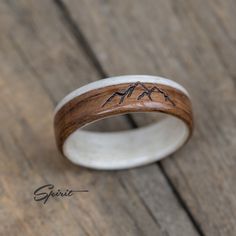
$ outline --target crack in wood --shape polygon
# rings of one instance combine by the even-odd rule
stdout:
[[[124,102],[125,98],[129,98],[132,94],[134,91],[136,87],[140,85],[143,89],[143,91],[137,98],[137,100],[141,100],[144,96],[146,96],[150,99],[149,100],[153,101],[151,96],[153,92],[161,93],[164,97],[165,101],[169,101],[173,106],[176,106],[172,99],[170,97],[165,91],[161,89],[156,86],[154,86],[150,89],[144,85],[144,83],[137,81],[136,83],[129,85],[130,86],[126,89],[122,91],[117,91],[112,94],[104,103],[102,106],[103,107],[112,101],[114,97],[119,96],[120,98],[119,104],[121,104]]]

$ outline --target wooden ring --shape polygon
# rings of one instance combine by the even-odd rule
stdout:
[[[193,117],[191,103],[188,92],[180,85],[173,81],[161,77],[138,75],[124,76],[114,77],[97,81],[84,86],[74,91],[61,100],[55,109],[54,126],[57,146],[61,153],[74,163],[87,167],[97,169],[121,169],[139,166],[153,162],[165,157],[176,151],[179,148],[188,140],[192,133],[193,127]],[[117,132],[102,133],[86,131],[79,129],[92,122],[109,117],[133,112],[160,112],[166,114],[166,118],[157,123],[137,129]]]

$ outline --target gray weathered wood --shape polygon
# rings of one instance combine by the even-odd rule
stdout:
[[[141,235],[198,235],[195,230],[185,211],[179,203],[159,168],[155,165],[128,171],[114,172],[103,172],[93,171],[74,166],[59,155],[54,142],[52,121],[53,117],[53,109],[56,102],[70,91],[90,81],[97,80],[100,76],[95,67],[73,35],[65,21],[65,17],[52,1],[34,1],[19,0],[15,1],[2,1],[0,5],[1,9],[0,22],[0,90],[1,107],[0,122],[1,126],[0,179],[0,235]],[[57,188],[89,189],[90,193],[83,193],[75,195],[69,199],[50,200],[46,205],[33,201],[33,191],[38,187],[47,183],[53,183]],[[115,121],[117,128],[127,128],[128,124],[123,117]]]
[[[71,13],[73,19],[84,34],[99,60],[106,73],[110,75],[129,74],[150,74],[166,76],[173,79],[182,84],[189,90],[192,97],[195,113],[196,127],[194,135],[188,145],[171,157],[163,160],[161,164],[183,200],[187,205],[196,222],[206,235],[236,235],[236,188],[235,181],[236,177],[235,164],[236,131],[235,127],[236,113],[236,94],[235,87],[236,69],[235,65],[236,57],[236,48],[235,44],[236,34],[236,3],[232,1],[194,1],[169,0],[127,1],[104,1],[86,0],[82,1],[70,0],[64,0],[66,6]]]

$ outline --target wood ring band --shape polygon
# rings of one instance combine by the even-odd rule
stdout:
[[[164,78],[152,76],[140,76],[124,76],[109,78],[91,83],[76,90],[65,97],[58,105],[55,111],[54,125],[56,141],[58,148],[63,155],[69,158],[73,162],[88,167],[99,169],[120,169],[143,165],[160,159],[176,150],[186,142],[191,135],[193,128],[193,117],[191,103],[188,93],[182,86],[170,80]],[[129,153],[120,153],[121,157],[117,156],[114,162],[112,159],[117,150],[127,149],[127,147],[121,147],[122,142],[120,136],[123,132],[114,133],[100,134],[83,131],[78,129],[92,122],[105,118],[133,112],[159,112],[166,113],[168,118],[166,122],[158,126],[145,128],[142,132],[159,139],[163,137],[161,146],[150,144],[154,141],[149,140],[146,146],[149,146],[145,153],[139,156],[135,151],[129,151]],[[136,137],[138,131],[124,131],[123,135],[132,139],[139,144],[141,138],[145,139],[146,137]],[[116,139],[117,135],[118,143],[110,142],[110,137]],[[110,157],[107,157],[108,154],[104,147],[110,147]],[[170,141],[167,135],[174,136]],[[109,142],[103,145],[102,142]],[[156,139],[156,143],[161,142]],[[135,158],[135,154],[140,157]],[[156,151],[154,146],[159,149]],[[142,148],[139,153],[143,152]],[[169,146],[166,142],[170,142]],[[158,152],[156,156],[154,152]]]

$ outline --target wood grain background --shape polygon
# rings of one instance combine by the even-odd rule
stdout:
[[[236,236],[236,54],[236,2],[232,0],[219,1],[189,0],[135,0],[118,1],[112,0],[2,0],[0,4],[0,124],[1,128],[0,149],[0,235],[69,235],[116,236],[120,235],[171,236]],[[186,87],[192,96],[196,125],[194,135],[189,143],[175,154],[158,163],[126,171],[94,171],[75,166],[61,157],[56,148],[53,132],[53,110],[56,103],[69,92],[80,86],[107,76],[124,74],[152,74],[172,78]],[[75,195],[69,199],[50,199],[46,205],[33,201],[33,193],[36,188],[49,182],[59,188],[86,188],[90,192]],[[131,128],[135,125],[128,119],[121,117],[98,128],[103,130]],[[148,122],[147,118],[134,120],[138,126]]]

